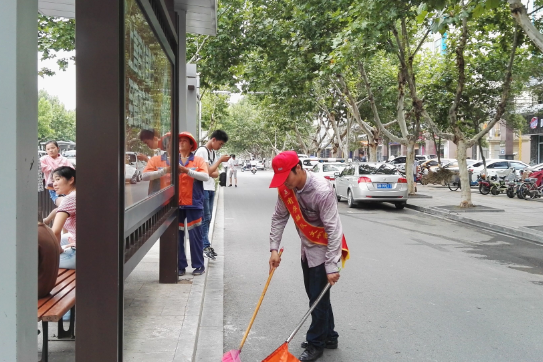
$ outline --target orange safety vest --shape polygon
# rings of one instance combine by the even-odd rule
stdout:
[[[305,220],[301,212],[299,203],[293,191],[289,189],[283,185],[277,188],[280,197],[284,203],[298,228],[308,240],[314,243],[322,245],[328,245],[328,234],[325,232],[324,227],[319,227],[312,225]],[[342,264],[342,268],[344,268],[345,263],[350,257],[349,249],[346,242],[344,234],[342,237],[342,254],[341,258]]]

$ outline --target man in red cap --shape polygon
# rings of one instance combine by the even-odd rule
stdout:
[[[269,188],[278,188],[279,195],[272,219],[270,237],[270,246],[271,256],[269,262],[270,268],[278,267],[280,263],[280,258],[277,251],[280,247],[283,231],[288,221],[291,214],[301,240],[301,262],[305,288],[311,306],[327,283],[334,284],[339,280],[340,275],[337,263],[342,256],[342,247],[343,231],[337,208],[337,201],[335,193],[328,180],[316,177],[304,170],[295,151],[286,151],[277,155],[272,161],[272,167],[275,173]],[[312,313],[312,321],[306,335],[306,342],[302,343],[303,352],[299,358],[300,361],[314,361],[323,355],[323,348],[334,349],[338,347],[338,334],[334,329],[334,319],[330,299],[329,289]]]
[[[193,275],[202,275],[205,271],[203,253],[203,242],[202,227],[204,193],[203,182],[209,180],[209,175],[207,165],[204,159],[193,154],[197,147],[197,142],[189,132],[181,132],[179,136],[179,153],[180,158],[178,167],[179,177],[179,225],[178,272],[179,276],[184,275],[188,265],[185,253],[184,241],[185,231],[189,231],[189,236],[192,268],[194,268]],[[143,172],[143,180],[151,180],[160,179],[161,188],[170,185],[171,175],[170,159],[166,153],[162,155],[151,158]]]

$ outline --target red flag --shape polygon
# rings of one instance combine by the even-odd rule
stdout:
[[[277,349],[270,355],[263,360],[262,362],[300,362],[296,357],[289,353],[288,348],[288,344],[289,343],[285,342]]]

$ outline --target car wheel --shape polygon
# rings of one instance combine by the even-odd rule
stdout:
[[[354,200],[351,190],[348,190],[347,199],[348,204],[349,208],[355,208],[356,206],[356,202]]]
[[[406,203],[404,202],[399,202],[395,203],[395,205],[396,209],[400,210],[405,208]]]

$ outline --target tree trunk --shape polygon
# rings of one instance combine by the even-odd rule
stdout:
[[[457,158],[459,169],[461,189],[461,199],[460,208],[466,208],[473,207],[471,199],[471,186],[469,180],[466,158],[467,145],[463,137],[459,137],[457,143]]]
[[[368,154],[364,156],[366,156],[366,160],[370,162],[377,162],[377,151],[378,143],[374,141],[373,142],[369,142],[368,140]]]
[[[407,182],[408,182],[408,195],[412,195],[416,193],[415,189],[414,174],[416,172],[414,167],[415,159],[414,154],[415,156],[415,143],[414,139],[409,139],[406,146],[407,150],[406,157],[406,166],[405,166]]]
[[[527,13],[526,9],[521,0],[508,0],[512,16],[525,33],[532,41],[536,47],[540,49],[541,52],[543,52],[543,36],[535,26]]]

